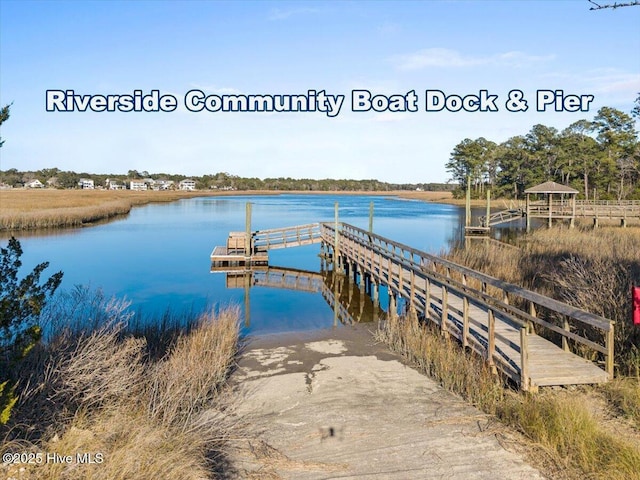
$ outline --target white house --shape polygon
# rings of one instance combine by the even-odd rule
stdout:
[[[195,190],[196,188],[196,181],[191,179],[186,179],[179,182],[179,189],[182,190]]]
[[[78,183],[78,186],[82,189],[95,189],[94,180],[91,179],[81,178]]]
[[[125,185],[123,184],[119,184],[116,180],[112,180],[108,179],[105,182],[106,187],[110,190],[120,190],[125,189]]]
[[[130,190],[135,191],[146,191],[148,188],[147,184],[142,180],[131,180],[130,183]]]
[[[172,180],[168,180],[160,179],[155,182],[154,188],[158,190],[168,190],[174,188],[174,181]]]
[[[25,187],[28,188],[43,188],[43,184],[37,179],[33,179],[35,180],[30,180],[25,183]]]

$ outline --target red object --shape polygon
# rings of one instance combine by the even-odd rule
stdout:
[[[640,325],[640,287],[632,287],[633,309],[633,321],[634,325]]]

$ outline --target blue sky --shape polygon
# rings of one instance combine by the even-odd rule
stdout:
[[[130,169],[198,175],[223,171],[242,176],[378,179],[394,182],[447,181],[446,163],[454,146],[464,138],[484,137],[499,142],[526,132],[537,122],[562,129],[580,118],[592,119],[599,108],[606,105],[630,112],[640,86],[640,6],[591,12],[587,0],[562,1],[258,2],[161,1],[110,2],[0,0],[0,104],[13,103],[10,120],[1,127],[5,144],[0,151],[0,169],[37,169],[49,167],[99,173],[125,173]],[[190,112],[180,106],[175,112],[45,112],[45,92],[49,89],[71,90],[84,95],[132,94],[136,89],[174,95],[181,103],[186,92],[197,88],[208,94],[304,94],[311,89],[347,96],[340,115],[332,119],[319,112],[294,113]],[[423,103],[426,89],[439,89],[448,94],[477,94],[481,88],[499,96],[499,112],[424,112]],[[404,94],[414,89],[419,98],[419,112],[399,113],[351,112],[350,97],[352,89],[367,89],[376,94]],[[535,94],[538,89],[562,89],[568,94],[595,95],[588,112],[535,112]],[[521,88],[531,108],[526,112],[508,112],[504,107],[508,91]]]

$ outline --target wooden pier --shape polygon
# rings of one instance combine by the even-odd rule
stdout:
[[[433,323],[446,335],[454,337],[465,347],[481,355],[496,372],[500,372],[525,390],[534,391],[543,386],[602,383],[614,377],[614,325],[612,321],[427,253],[339,221],[335,221],[252,232],[246,237],[249,246],[241,254],[246,259],[255,259],[273,249],[320,243],[322,256],[332,262],[333,271],[369,294],[374,304],[378,305],[382,287],[387,292],[389,301],[388,315],[398,315],[399,306],[409,314]],[[282,280],[286,286],[287,277],[283,275]]]

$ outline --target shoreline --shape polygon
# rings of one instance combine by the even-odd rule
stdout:
[[[156,203],[165,203],[185,199],[199,197],[241,196],[245,195],[264,196],[288,194],[305,195],[342,195],[346,196],[361,195],[396,197],[404,199],[464,206],[464,202],[453,198],[451,192],[377,191],[279,191],[266,190],[244,191],[171,191],[167,192],[153,191],[65,190],[53,190],[49,189],[37,190],[12,189],[0,191],[0,232],[15,232],[82,227],[127,215],[135,207]]]

